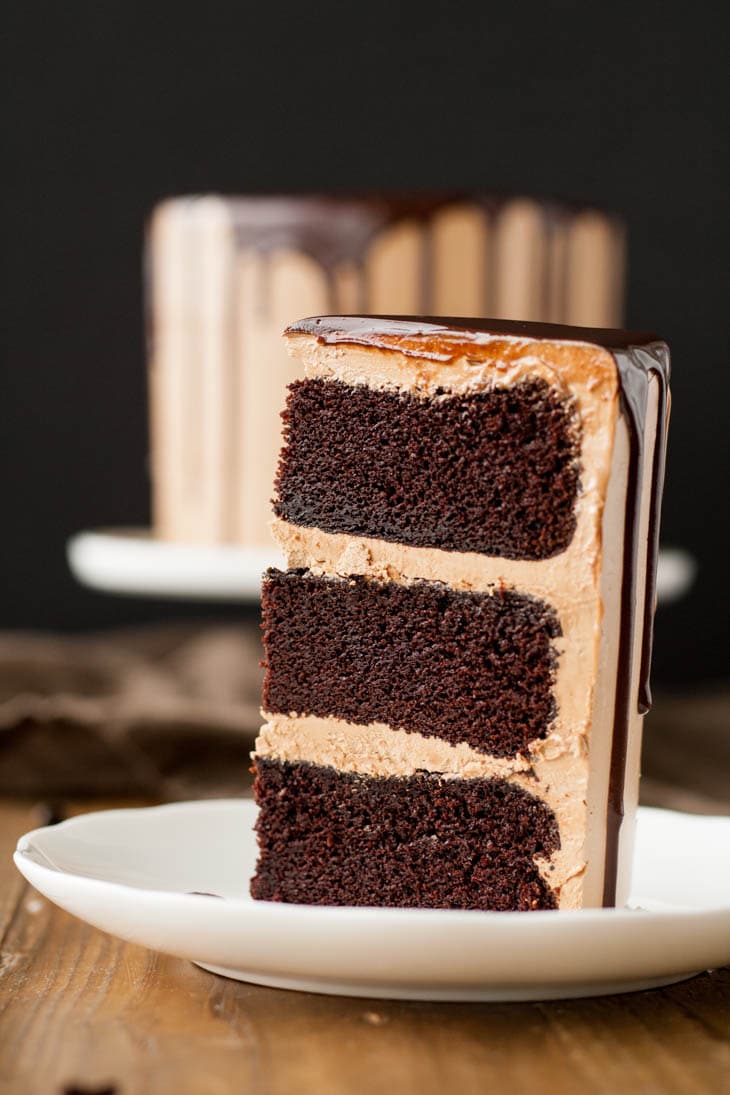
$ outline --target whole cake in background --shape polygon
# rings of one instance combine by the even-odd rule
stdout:
[[[280,335],[285,326],[302,315],[331,312],[478,315],[600,326],[620,326],[623,297],[623,227],[617,218],[589,207],[523,198],[447,195],[429,198],[263,197],[190,197],[167,200],[156,209],[149,225],[147,248],[152,472],[154,529],[159,538],[181,541],[269,546],[270,492],[280,443],[280,409],[297,369],[283,350]]]
[[[263,727],[254,754],[260,856],[251,891],[256,898],[304,903],[526,910],[624,904],[627,894],[638,781],[642,714],[647,710],[656,560],[668,406],[668,350],[654,335],[486,320],[334,316],[296,322],[286,334],[301,377],[290,386],[276,490],[274,533],[287,558],[287,570],[267,572],[262,595],[266,668]]]

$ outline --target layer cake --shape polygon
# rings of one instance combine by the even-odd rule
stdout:
[[[267,572],[262,595],[266,668],[263,727],[254,751],[260,856],[251,891],[256,898],[307,903],[526,910],[622,904],[627,894],[638,782],[641,722],[650,702],[648,683],[660,504],[668,408],[668,350],[654,335],[504,321],[331,315],[297,322],[285,334],[301,375],[289,388],[274,505],[274,535],[287,557],[287,570]]]
[[[402,312],[499,315],[509,318],[611,326],[621,323],[624,257],[623,228],[619,218],[588,206],[514,196],[444,194],[429,197],[205,196],[170,199],[156,208],[147,237],[147,302],[149,341],[153,510],[155,533],[162,539],[270,547],[269,503],[280,443],[280,412],[287,384],[296,378],[296,369],[282,345],[281,330],[300,316],[331,311]]]

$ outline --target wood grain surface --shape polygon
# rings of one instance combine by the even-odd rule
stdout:
[[[218,978],[188,964],[109,937],[57,909],[25,884],[12,865],[11,854],[18,835],[43,821],[30,806],[0,803],[0,1091],[5,1095],[55,1095],[61,1093],[136,1095],[222,1095],[253,1092],[268,1095],[401,1092],[410,1095],[528,1092],[542,1095],[584,1093],[730,1093],[730,970],[715,971],[670,988],[616,997],[540,1004],[436,1004],[335,998],[267,989]]]

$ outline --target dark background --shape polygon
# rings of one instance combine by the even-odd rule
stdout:
[[[113,0],[67,4],[14,3],[5,73],[10,86],[9,150],[4,167],[9,281],[3,308],[8,345],[0,419],[6,487],[0,554],[0,627],[80,629],[214,610],[105,597],[80,589],[67,572],[63,548],[68,535],[84,527],[148,523],[146,390],[141,299],[141,236],[144,218],[160,196],[182,192],[400,188],[482,188],[582,198],[614,208],[626,216],[630,240],[629,325],[655,329],[672,344],[674,399],[663,542],[691,549],[700,564],[697,584],[690,598],[659,610],[655,675],[667,685],[718,678],[728,664],[728,450],[730,379],[727,330],[727,37],[720,23],[726,4],[646,2],[627,5],[482,3],[471,17],[465,4],[441,3],[428,15],[426,4],[214,4],[170,7]]]

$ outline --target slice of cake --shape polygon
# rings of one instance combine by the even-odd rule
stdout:
[[[287,557],[288,570],[267,572],[263,589],[266,721],[254,754],[260,856],[251,891],[256,898],[304,903],[526,910],[622,904],[627,894],[638,779],[642,714],[647,710],[655,572],[668,405],[668,348],[652,335],[499,321],[335,316],[300,321],[285,332],[290,350],[303,364],[303,378],[291,384],[276,491],[274,532]]]

